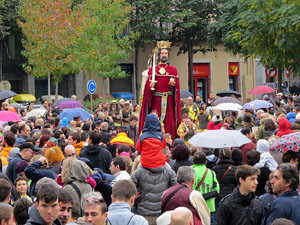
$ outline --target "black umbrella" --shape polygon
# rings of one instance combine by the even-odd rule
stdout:
[[[223,103],[235,103],[241,105],[243,104],[237,99],[232,97],[222,97],[217,99],[213,102],[212,106],[216,106]]]
[[[10,98],[17,95],[15,92],[8,90],[3,90],[5,91],[1,91],[0,94],[0,101],[3,100]]]
[[[190,92],[186,90],[180,90],[180,95],[182,99],[184,98],[193,97],[193,94]]]
[[[74,99],[69,98],[64,98],[56,100],[53,104],[53,107],[55,107],[60,103],[65,101],[69,101]],[[76,100],[74,100],[74,101],[75,101]]]
[[[224,90],[217,92],[217,94],[215,95],[222,97],[228,96],[235,95],[238,97],[241,97],[241,94],[239,92],[230,90]]]

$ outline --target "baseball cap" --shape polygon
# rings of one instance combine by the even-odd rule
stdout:
[[[29,148],[33,150],[34,151],[39,151],[39,149],[35,148],[33,144],[31,143],[24,143],[20,145],[20,150],[26,149]]]

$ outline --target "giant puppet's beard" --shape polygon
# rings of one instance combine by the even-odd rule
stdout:
[[[160,57],[160,60],[162,63],[166,63],[168,60],[169,59],[165,56],[164,55],[161,59]]]

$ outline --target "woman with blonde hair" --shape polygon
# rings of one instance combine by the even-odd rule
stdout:
[[[57,174],[58,174],[59,169],[60,165],[64,158],[63,152],[62,151],[60,147],[56,146],[50,148],[47,148],[45,151],[45,156],[48,160],[49,166],[52,166]]]
[[[137,168],[140,163],[141,156],[139,154],[134,160],[133,164],[132,165],[132,169],[131,173],[132,175]]]

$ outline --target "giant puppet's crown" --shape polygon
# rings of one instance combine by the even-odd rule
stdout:
[[[160,41],[158,42],[157,43],[157,47],[158,49],[163,48],[167,48],[167,49],[171,48],[171,46],[172,42],[166,41]]]

